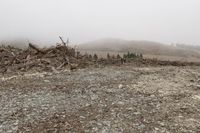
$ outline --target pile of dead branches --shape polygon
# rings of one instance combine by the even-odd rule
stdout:
[[[69,69],[74,69],[81,66],[82,65],[86,65],[85,61],[82,61],[85,59],[84,56],[80,55],[80,52],[76,52],[74,48],[67,46],[61,38],[62,42],[62,44],[48,48],[39,48],[31,43],[29,43],[29,47],[28,48],[24,50],[16,48],[9,46],[1,46],[0,49],[0,71],[1,73],[17,71],[25,71],[32,70],[49,71],[61,69],[65,67],[69,67]]]

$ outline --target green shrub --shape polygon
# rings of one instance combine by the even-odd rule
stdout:
[[[143,58],[142,54],[130,53],[129,51],[128,53],[123,55],[123,58],[129,59],[142,58]]]

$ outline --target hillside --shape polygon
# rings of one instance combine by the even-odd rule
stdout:
[[[155,55],[177,56],[180,57],[200,57],[200,52],[193,50],[189,50],[189,49],[172,46],[156,42],[148,41],[131,41],[119,39],[107,38],[108,39],[103,39],[89,42],[82,44],[81,44],[77,47],[81,50],[96,51],[104,51],[109,52],[107,51],[118,52],[125,52],[129,51],[146,54]]]

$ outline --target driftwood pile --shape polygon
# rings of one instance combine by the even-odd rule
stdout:
[[[44,48],[42,49],[37,47],[31,43],[29,43],[29,47],[28,48],[23,50],[9,46],[1,46],[0,49],[0,71],[1,73],[17,71],[26,71],[34,69],[34,70],[49,71],[61,69],[65,67],[69,67],[69,69],[75,69],[78,67],[84,67],[84,65],[87,65],[86,61],[82,61],[85,60],[84,56],[80,55],[80,52],[76,52],[75,49],[68,46],[63,41],[62,44],[60,44],[56,46],[48,48]]]

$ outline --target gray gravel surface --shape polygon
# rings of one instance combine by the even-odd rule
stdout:
[[[26,73],[20,73],[16,75],[0,75],[0,132],[4,133],[23,132],[46,132],[50,133],[79,132],[96,132],[105,133],[109,132],[114,133],[120,132],[157,133],[186,132],[184,133],[200,132],[200,68],[196,67],[143,67],[141,68],[129,66],[118,67],[114,65],[102,68],[89,68],[71,72],[67,70],[54,73],[49,73],[45,72],[41,73],[32,72]]]

